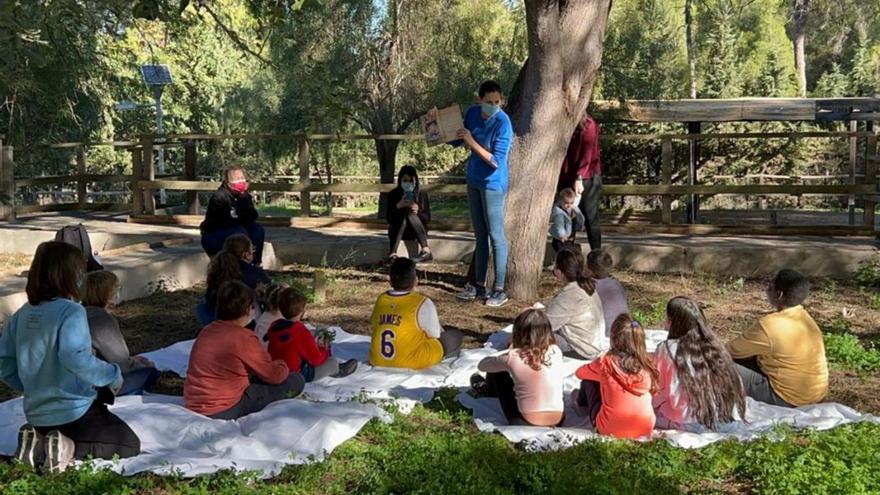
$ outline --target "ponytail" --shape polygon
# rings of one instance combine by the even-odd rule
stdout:
[[[584,269],[584,259],[582,255],[578,250],[572,249],[563,249],[557,254],[555,265],[556,269],[560,271],[565,279],[569,282],[576,282],[581,289],[585,291],[587,295],[592,296],[595,292],[595,283],[592,278],[587,276]]]

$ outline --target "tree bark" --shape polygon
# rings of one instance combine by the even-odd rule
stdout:
[[[697,48],[693,32],[693,0],[685,0],[684,14],[685,18],[686,34],[686,45],[689,73],[689,97],[693,99],[697,99],[697,85],[696,60],[697,56],[696,52]]]
[[[793,44],[794,57],[800,97],[806,97],[807,88],[805,50],[805,43],[806,27],[809,8],[811,0],[791,0],[791,15],[788,27],[788,32]]]
[[[509,111],[515,134],[510,154],[510,188],[506,211],[506,229],[510,246],[507,289],[513,298],[523,300],[536,299],[546,244],[548,219],[562,162],[572,133],[589,102],[601,59],[611,0],[525,0],[528,37],[528,58],[511,93]]]
[[[385,140],[376,140],[374,141],[380,168],[380,183],[394,183],[396,172],[396,153],[399,145],[399,141]],[[379,200],[378,218],[385,218],[387,209],[387,193],[381,193]]]

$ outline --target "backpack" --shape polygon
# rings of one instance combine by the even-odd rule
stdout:
[[[95,254],[92,250],[89,236],[85,228],[81,223],[76,225],[68,225],[58,230],[55,237],[55,241],[60,241],[74,246],[82,251],[87,267],[87,272],[102,270],[104,269],[103,265],[96,259]]]

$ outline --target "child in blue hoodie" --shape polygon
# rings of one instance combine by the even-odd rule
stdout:
[[[109,412],[106,405],[113,401],[113,393],[121,388],[123,381],[120,366],[102,361],[94,356],[85,308],[77,302],[85,274],[85,265],[82,253],[75,247],[65,243],[53,241],[43,243],[38,247],[29,271],[26,289],[28,301],[7,321],[0,339],[0,380],[24,395],[24,411],[28,423],[20,428],[15,458],[34,467],[40,464],[50,472],[62,472],[74,459],[95,458],[131,457],[140,453],[140,442],[137,436],[121,419]]]

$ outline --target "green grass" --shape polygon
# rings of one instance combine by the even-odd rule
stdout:
[[[872,346],[866,347],[855,335],[848,333],[835,334],[827,332],[824,336],[827,360],[834,366],[841,369],[846,369],[864,373],[872,373],[880,371],[880,352]]]
[[[646,328],[657,328],[666,319],[666,301],[658,301],[647,308],[640,307],[633,310],[632,316]]]
[[[471,418],[452,399],[453,393],[444,392],[430,404],[418,407],[408,416],[396,415],[394,424],[369,423],[356,438],[342,445],[324,462],[286,468],[277,478],[257,482],[254,476],[225,472],[190,480],[144,474],[127,478],[107,472],[71,471],[58,476],[39,476],[20,466],[0,463],[0,494],[77,494],[120,493],[207,494],[228,495],[242,493],[276,494],[287,493],[357,494],[369,493],[484,494],[508,493],[650,493],[655,494],[748,492],[774,494],[822,493],[877,493],[880,489],[880,470],[875,469],[880,445],[880,426],[871,424],[849,425],[825,432],[795,432],[780,428],[773,437],[746,443],[726,441],[698,450],[677,449],[662,440],[648,443],[594,440],[560,452],[527,453],[515,448],[499,435],[475,432]]]
[[[465,198],[441,198],[431,201],[431,213],[433,218],[442,219],[464,219],[469,218],[469,209]],[[301,216],[301,210],[298,203],[294,202],[288,203],[278,202],[272,205],[260,205],[256,208],[262,215],[275,216]],[[353,207],[333,207],[333,214],[359,215],[375,215],[378,210],[378,206],[375,202]],[[324,213],[327,208],[313,204],[312,211]]]

